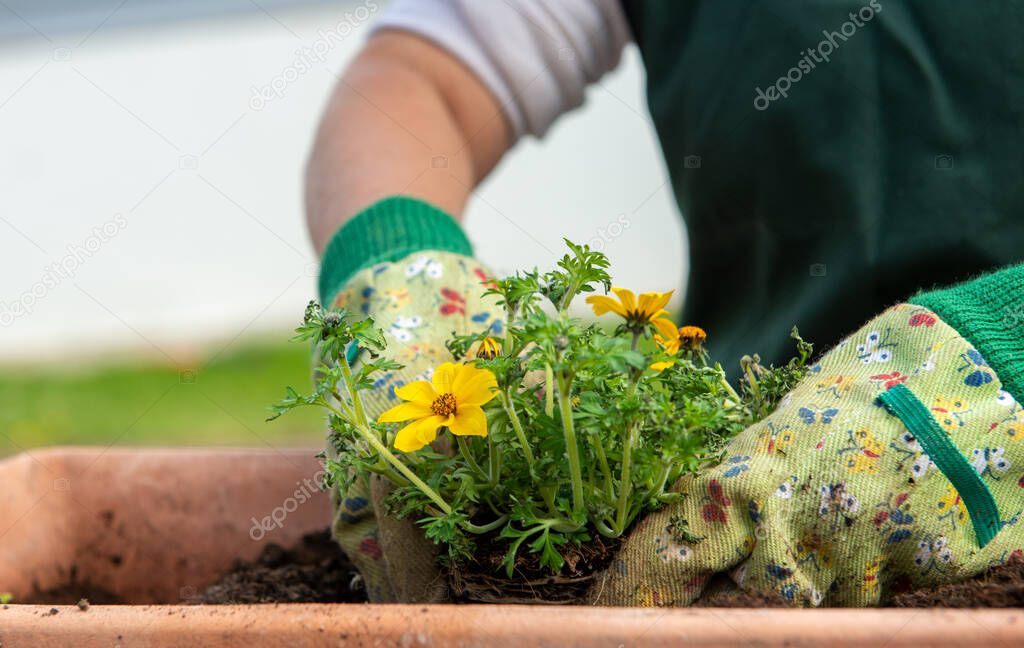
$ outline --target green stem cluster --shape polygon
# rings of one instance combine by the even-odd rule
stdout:
[[[381,458],[393,467],[412,484],[439,507],[448,516],[454,511],[449,503],[410,469],[405,463],[398,459],[373,431],[366,416],[351,369],[345,358],[341,357],[338,362],[341,366],[347,394],[351,400],[343,398],[341,394],[334,393],[340,407],[328,404],[329,409],[352,426],[357,432],[376,452]]]

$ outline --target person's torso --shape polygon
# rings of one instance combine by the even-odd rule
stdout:
[[[924,288],[945,284],[1024,259],[1024,3],[939,0],[849,2],[820,0],[627,0],[623,2],[647,69],[648,101],[689,233],[691,266],[684,321],[706,327],[714,356],[734,365],[742,353],[760,352],[764,359],[778,362],[793,350],[786,334],[795,323],[807,339],[827,347],[878,311]]]

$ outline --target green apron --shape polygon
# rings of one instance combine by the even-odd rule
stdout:
[[[760,352],[764,360],[777,362],[793,352],[787,333],[794,324],[823,350],[879,311],[921,289],[950,283],[1024,259],[1024,3],[938,0],[849,2],[841,1],[627,0],[623,3],[646,66],[648,103],[690,236],[690,273],[683,321],[707,328],[712,356],[729,362],[732,374],[742,353]]]

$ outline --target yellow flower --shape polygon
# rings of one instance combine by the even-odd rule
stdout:
[[[630,290],[614,286],[612,290],[618,298],[618,300],[606,295],[594,295],[587,297],[586,302],[592,305],[595,315],[600,316],[608,312],[612,312],[624,318],[630,326],[639,328],[651,323],[665,339],[670,339],[677,334],[676,327],[667,316],[667,312],[664,308],[670,299],[674,291],[663,293],[652,292],[642,293],[638,297]]]
[[[415,381],[395,390],[396,395],[405,401],[381,414],[377,421],[383,423],[413,420],[397,433],[393,446],[403,452],[414,452],[433,442],[440,427],[447,427],[452,434],[463,436],[487,436],[486,416],[481,407],[496,395],[497,382],[493,372],[476,368],[472,363],[458,364],[449,362],[441,365],[435,370],[432,381]]]
[[[681,327],[678,331],[679,338],[682,346],[687,349],[694,350],[698,349],[707,339],[707,334],[701,327],[689,325]]]
[[[654,335],[654,342],[665,351],[669,355],[673,356],[678,353],[680,346],[680,339],[678,333],[677,334],[667,338],[660,335]],[[675,360],[668,360],[666,361],[656,362],[650,365],[650,368],[656,371],[661,371],[675,364]]]
[[[499,343],[493,338],[488,336],[481,340],[478,346],[475,354],[477,358],[486,359],[492,359],[501,354],[501,349]]]
[[[675,331],[674,335],[670,336],[654,335],[654,341],[669,355],[676,355],[681,348],[691,351],[698,351],[708,336],[702,328],[695,326],[684,326]],[[653,363],[650,367],[658,372],[674,365],[675,361],[671,360]]]

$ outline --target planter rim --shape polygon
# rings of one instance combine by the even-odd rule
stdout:
[[[903,646],[958,646],[988,643],[1019,645],[1024,641],[1024,610],[806,609],[616,608],[482,605],[275,604],[243,606],[94,606],[83,612],[73,606],[11,605],[0,611],[0,640],[5,645],[74,646],[83,647],[142,644],[148,646],[218,646],[285,645],[295,648],[333,644],[357,645],[486,646],[490,648],[509,646],[676,646],[683,644],[726,647],[755,641],[758,645]]]
[[[0,609],[0,646],[67,646],[145,645],[150,646],[232,646],[284,645],[295,648],[336,643],[357,645],[504,646],[675,646],[686,643],[719,647],[751,642],[767,645],[823,644],[841,646],[960,646],[982,642],[1024,646],[1024,610],[814,609],[807,610],[686,608],[678,609],[465,605],[280,604],[244,606],[131,605],[93,606],[83,613],[76,606],[10,605]],[[57,584],[73,564],[82,578],[110,577],[100,585],[133,601],[172,601],[183,586],[197,588],[219,576],[236,557],[254,556],[262,544],[249,538],[250,516],[263,515],[290,495],[296,482],[319,469],[311,449],[221,448],[130,448],[50,447],[0,460],[7,488],[0,490],[0,522],[7,516],[4,551],[0,553],[0,589],[30,591],[32,583]],[[266,539],[289,544],[306,532],[322,528],[329,511],[326,493],[318,495],[289,515],[286,524]],[[154,521],[200,541],[164,544],[168,537]],[[71,476],[66,489],[55,489],[54,477]],[[115,570],[107,557],[114,554],[124,558]],[[102,512],[116,511],[113,522]]]

